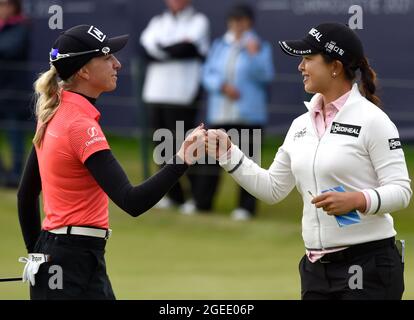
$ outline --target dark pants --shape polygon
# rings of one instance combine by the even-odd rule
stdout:
[[[50,255],[51,261],[44,263],[40,266],[38,274],[35,277],[35,286],[31,286],[30,295],[32,300],[57,299],[65,299],[88,300],[92,299],[101,300],[114,300],[115,298],[110,281],[106,272],[106,266],[104,257],[106,240],[92,237],[73,235],[56,235],[43,230],[34,250],[37,253],[42,253]],[[56,288],[57,281],[53,277],[59,275],[54,266],[60,267],[62,272],[62,289]],[[51,289],[50,282],[54,287],[56,289]]]
[[[211,210],[214,196],[216,192],[222,170],[218,163],[216,162],[213,164],[207,164],[200,167],[194,189],[194,194],[198,210]],[[238,207],[245,209],[254,215],[256,211],[256,198],[241,187],[239,187],[239,194]],[[249,129],[249,152],[251,155],[253,148],[253,129],[263,129],[259,126],[237,125],[223,125],[218,127],[210,126],[209,129],[218,129],[222,128],[226,131],[233,129],[236,129],[241,137],[241,129]],[[234,141],[235,145],[240,143]],[[261,144],[261,140],[257,142]]]
[[[5,124],[6,130],[6,138],[9,143],[11,148],[12,162],[12,166],[9,171],[5,167],[3,163],[2,157],[0,157],[0,185],[2,182],[12,187],[17,187],[19,182],[23,167],[24,161],[24,140],[25,132],[22,127],[24,123],[23,121],[11,115],[7,118],[0,117],[0,121]]]
[[[301,259],[299,266],[302,291],[302,300],[400,300],[404,291],[404,284],[403,273],[404,265],[401,260],[401,257],[395,245],[394,238],[383,240],[353,246],[341,252],[334,253],[324,256],[322,260],[312,263],[308,259],[306,255]]]
[[[157,129],[164,128],[170,130],[173,134],[173,140],[168,142],[168,144],[172,144],[173,148],[173,154],[176,154],[177,150],[176,145],[176,129],[177,121],[184,121],[184,128],[185,132],[196,127],[195,122],[197,115],[199,101],[195,101],[192,105],[180,105],[158,104],[149,104],[150,115],[152,127],[155,132]],[[181,182],[179,181],[173,186],[167,194],[172,201],[177,204],[181,204],[185,202],[186,198],[186,193]],[[197,166],[191,166],[186,174],[190,183],[190,189],[193,189],[193,186],[197,172]],[[155,142],[156,146],[160,142]]]

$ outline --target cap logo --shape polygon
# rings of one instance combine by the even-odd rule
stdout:
[[[337,42],[332,41],[325,43],[325,48],[328,53],[336,52],[337,53],[341,56],[343,56],[344,52],[344,50],[337,46],[336,43]]]
[[[88,31],[87,33],[89,34],[98,40],[98,41],[103,42],[105,40],[106,36],[104,33],[97,28],[93,26],[91,26]]]
[[[289,46],[288,45],[285,41],[281,42],[281,43],[285,51],[289,52],[289,54],[298,55],[303,55],[312,54],[312,50],[311,49],[303,50],[298,50],[294,49]]]
[[[105,55],[109,54],[110,50],[110,48],[108,47],[104,47],[101,49],[102,53],[104,53]]]
[[[319,43],[322,36],[323,36],[317,29],[313,28],[309,31],[309,34],[315,38]]]

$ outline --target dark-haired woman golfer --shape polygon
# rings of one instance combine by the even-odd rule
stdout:
[[[305,92],[316,94],[306,105],[308,111],[294,120],[281,147],[276,154],[274,161],[268,170],[263,169],[243,155],[238,147],[229,143],[227,135],[222,131],[208,131],[209,141],[220,140],[220,148],[216,149],[214,143],[209,143],[208,148],[210,155],[216,152],[221,164],[241,186],[258,198],[270,203],[277,203],[286,197],[295,186],[302,196],[304,205],[302,223],[302,231],[306,252],[300,263],[302,299],[401,299],[404,289],[402,258],[395,244],[396,233],[390,213],[407,207],[412,194],[406,164],[397,129],[386,114],[378,106],[379,100],[376,95],[375,74],[364,54],[362,43],[355,33],[346,26],[338,23],[324,23],[310,30],[307,36],[302,40],[280,42],[281,49],[289,55],[303,57],[298,68],[303,77]],[[360,86],[356,83],[358,73]]]

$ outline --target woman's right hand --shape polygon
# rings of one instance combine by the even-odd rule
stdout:
[[[204,128],[204,124],[202,122],[198,127],[193,130],[186,138],[182,144],[179,151],[177,152],[177,156],[181,158],[187,165],[193,165],[197,160],[205,155],[205,143],[207,132]]]
[[[229,137],[225,131],[220,129],[214,130],[211,129],[207,131],[207,136],[206,147],[208,155],[213,158],[218,159],[224,154],[228,152],[228,151],[231,147],[231,141]]]

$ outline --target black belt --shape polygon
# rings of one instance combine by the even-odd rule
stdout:
[[[359,244],[353,245],[343,250],[326,254],[317,261],[323,263],[328,263],[337,262],[345,260],[349,260],[355,257],[363,255],[369,253],[374,250],[377,249],[389,246],[393,247],[395,244],[395,237]]]

